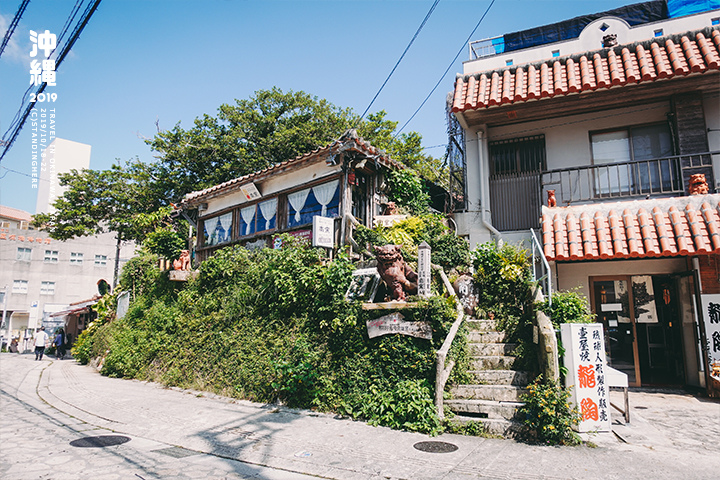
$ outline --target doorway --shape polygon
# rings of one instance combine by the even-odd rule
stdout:
[[[678,386],[685,384],[684,364],[682,303],[679,298],[678,277],[669,275],[639,275],[634,276],[599,277],[591,279],[591,303],[598,322],[603,324],[605,336],[608,365],[628,375],[629,386],[649,385]]]

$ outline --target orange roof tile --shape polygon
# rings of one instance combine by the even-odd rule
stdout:
[[[561,261],[660,257],[715,254],[720,253],[720,194],[667,198],[564,207],[543,207],[541,222],[543,249],[548,260]]]
[[[705,73],[720,70],[720,30],[713,29],[709,40],[702,31],[689,32],[680,36],[655,39],[644,44],[618,46],[560,60],[556,59],[520,66],[459,76],[456,80],[452,111],[459,112],[525,102],[534,99],[561,96],[579,92],[588,92],[607,88],[686,76],[692,73]]]

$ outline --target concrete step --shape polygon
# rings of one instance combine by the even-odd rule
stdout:
[[[526,386],[531,382],[530,374],[522,371],[508,370],[470,370],[469,373],[473,376],[475,384],[494,385],[507,385]]]
[[[468,341],[472,343],[503,343],[506,338],[506,332],[488,331],[470,331],[468,334]]]
[[[469,343],[470,354],[475,355],[488,356],[497,355],[501,356],[506,355],[512,355],[519,344],[513,343]]]
[[[454,413],[462,415],[471,416],[475,418],[501,419],[510,420],[516,419],[519,415],[517,409],[524,404],[520,402],[512,402],[470,399],[451,399],[444,402]]]
[[[508,385],[457,385],[450,388],[453,399],[466,399],[489,400],[500,401],[521,402],[520,396],[526,392],[526,388],[518,386]]]
[[[497,320],[479,319],[469,319],[465,321],[465,323],[471,331],[497,331]]]
[[[455,415],[452,419],[453,422],[458,423],[477,422],[482,423],[485,428],[485,430],[488,434],[501,436],[507,438],[521,439],[527,437],[527,427],[518,421],[514,420],[501,419],[479,418],[463,415]]]
[[[474,355],[470,357],[471,370],[511,370],[516,358],[513,356],[506,356],[492,355],[488,356]]]

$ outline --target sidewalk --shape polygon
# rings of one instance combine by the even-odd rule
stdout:
[[[503,479],[624,479],[633,478],[674,479],[681,478],[718,479],[720,468],[720,403],[683,394],[630,392],[631,424],[615,426],[618,434],[599,434],[591,439],[598,447],[551,447],[527,445],[516,441],[447,435],[434,437],[370,426],[331,415],[239,401],[204,393],[164,388],[153,383],[107,378],[73,361],[33,361],[33,357],[4,354],[0,355],[2,382],[2,412],[10,402],[25,402],[26,408],[37,409],[57,424],[62,424],[70,434],[58,439],[67,454],[79,461],[91,450],[69,446],[69,437],[110,434],[130,436],[131,441],[111,448],[116,451],[155,452],[164,448],[179,447],[185,458],[174,459],[176,466],[194,467],[200,460],[218,463],[228,472],[205,478],[295,478],[292,473],[338,479],[459,479],[480,478]],[[459,447],[452,453],[425,453],[412,447],[419,441],[444,441]],[[4,414],[1,444],[3,464],[17,467],[16,459],[7,457],[6,423],[14,421]],[[191,478],[181,469],[158,476],[138,470],[139,478]],[[146,454],[126,466],[140,469],[151,458]],[[30,478],[12,476],[13,470],[1,471],[2,478]],[[250,469],[251,474],[239,472],[240,465]],[[260,473],[261,466],[274,470]],[[40,447],[27,446],[37,453]],[[57,478],[49,475],[32,478]]]

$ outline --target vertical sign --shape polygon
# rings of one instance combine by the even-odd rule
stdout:
[[[702,300],[704,323],[707,340],[708,365],[712,368],[713,363],[720,363],[720,294],[703,294],[701,297]]]
[[[323,247],[332,249],[334,246],[334,219],[317,215],[313,217],[312,246],[315,247]]]
[[[419,245],[418,252],[418,295],[422,297],[431,297],[431,247],[424,241]]]
[[[578,407],[582,416],[579,426],[579,432],[596,431],[611,431],[608,386],[606,376],[606,365],[602,324],[594,323],[592,324],[561,324],[561,330],[562,342],[565,349],[564,363],[568,371],[566,378],[566,386],[572,387],[571,399]]]

